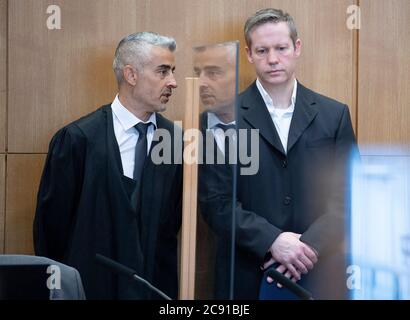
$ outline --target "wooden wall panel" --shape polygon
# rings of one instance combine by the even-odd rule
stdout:
[[[33,254],[32,228],[36,202],[36,198],[40,179],[45,159],[45,155],[13,154],[9,154],[7,160],[7,183],[6,208],[5,221],[6,225],[5,232],[5,253],[12,254]]]
[[[302,43],[302,55],[300,61],[300,68],[298,74],[298,78],[311,89],[349,105],[353,125],[355,125],[357,109],[355,95],[356,75],[355,54],[355,31],[349,30],[346,25],[347,16],[346,11],[349,5],[354,4],[356,1],[304,1],[291,9],[294,14]]]
[[[5,252],[4,251],[4,232],[5,228],[4,224],[5,208],[5,156],[4,154],[0,154],[0,254]]]
[[[31,1],[21,0],[9,1],[10,49],[9,72],[9,130],[8,139],[10,152],[46,152],[51,135],[65,124],[95,109],[101,105],[112,101],[116,92],[116,81],[111,67],[114,52],[119,40],[127,34],[135,32],[137,19],[136,0],[72,0],[68,1],[58,0],[54,1],[42,0]],[[46,23],[48,16],[46,10],[50,3],[61,6],[62,30],[48,30]]]
[[[0,0],[0,153],[5,151],[6,129],[6,115],[7,77],[7,0]]]
[[[391,145],[406,144],[403,151],[410,155],[410,92],[409,88],[410,80],[410,39],[408,35],[410,28],[410,2],[406,0],[393,0],[389,1],[375,0],[360,0],[362,22],[359,39],[359,80],[358,137],[361,145],[372,144],[385,144]],[[389,153],[394,152],[391,146],[380,153]]]

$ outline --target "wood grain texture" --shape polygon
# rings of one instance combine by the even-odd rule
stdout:
[[[5,154],[0,154],[0,254],[5,252],[4,251],[4,233],[5,227],[4,223],[5,211],[5,158]]]
[[[358,136],[360,144],[364,146],[370,144],[382,144],[386,147],[380,150],[380,154],[389,154],[397,152],[397,146],[402,146],[401,152],[410,155],[410,92],[409,88],[410,78],[410,39],[407,34],[410,29],[410,2],[406,0],[394,0],[390,1],[374,0],[360,0],[361,7],[362,21],[359,40],[359,81]]]
[[[0,0],[0,153],[6,151],[6,117],[7,77],[7,0]]]
[[[118,42],[126,35],[136,31],[137,12],[136,7],[136,0],[72,0],[68,1],[58,0],[51,2],[60,6],[62,27],[60,30],[48,30],[46,23],[49,16],[46,11],[50,1],[46,0],[29,1],[23,0],[9,1],[9,23],[10,27],[9,52],[9,111],[8,115],[9,127],[8,139],[10,152],[30,152],[37,153],[46,152],[50,138],[62,126],[96,109],[103,104],[112,102],[117,89],[112,66],[113,55]]]
[[[198,170],[198,152],[188,153],[187,148],[188,145],[194,146],[192,150],[198,150],[198,131],[195,132],[189,141],[185,140],[184,150],[183,179],[182,225],[181,226],[181,262],[180,275],[179,298],[186,300],[193,300],[195,297],[195,275],[197,222],[197,192]],[[184,123],[184,130],[195,129],[199,127],[199,82],[197,78],[186,78],[186,101]],[[192,156],[191,161],[187,161],[189,156]]]
[[[10,2],[10,65],[13,71],[9,75],[9,147],[12,152],[45,152],[51,135],[63,125],[112,100],[116,87],[111,65],[114,49],[123,35],[136,31],[149,30],[174,36],[178,42],[176,78],[180,86],[171,100],[165,115],[172,119],[183,120],[184,94],[185,90],[184,77],[192,75],[191,46],[235,40],[241,41],[240,70],[240,89],[244,89],[255,78],[252,68],[246,61],[244,52],[243,25],[247,17],[258,9],[269,6],[284,8],[294,15],[304,45],[298,76],[302,82],[313,89],[349,104],[354,119],[355,109],[352,96],[352,74],[353,34],[345,25],[347,5],[354,1],[342,0],[336,2],[319,0],[267,1],[225,0],[202,1],[198,0],[186,1],[89,0],[55,1],[62,9],[62,30],[47,30],[46,25],[46,9],[49,2],[45,0],[32,1],[16,0]],[[19,122],[21,118],[28,119],[23,125]]]
[[[7,181],[6,185],[7,191],[6,199],[5,228],[5,253],[12,254],[33,254],[33,236],[32,229],[35,210],[37,193],[40,179],[45,159],[45,155],[9,154],[7,160]]]

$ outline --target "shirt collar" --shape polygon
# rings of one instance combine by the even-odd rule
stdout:
[[[214,129],[218,124],[231,125],[235,125],[235,121],[233,121],[229,123],[225,123],[220,120],[215,114],[211,112],[207,112],[208,115],[207,120],[207,128],[210,129]]]
[[[125,107],[122,104],[119,99],[117,94],[111,106],[113,112],[119,121],[124,130],[125,131],[126,131],[133,127],[140,122],[144,122],[137,117]],[[156,122],[156,114],[152,113],[150,117],[145,123],[149,122],[153,123],[155,128],[157,127]]]
[[[265,104],[268,108],[271,107],[277,109],[273,104],[272,98],[270,96],[264,88],[260,82],[258,78],[256,81],[256,85],[265,103]],[[297,88],[297,81],[295,78],[294,83],[294,85],[291,98],[291,102],[290,106],[286,109],[286,113],[293,113],[295,107]]]

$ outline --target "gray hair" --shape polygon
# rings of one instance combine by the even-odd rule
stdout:
[[[153,46],[159,46],[167,49],[173,53],[176,49],[176,42],[174,38],[157,34],[153,32],[138,32],[127,36],[120,41],[116,49],[113,63],[113,67],[118,83],[120,83],[124,80],[123,75],[123,66],[130,65],[134,66],[137,70],[142,71],[144,66],[150,60],[150,51]]]
[[[193,51],[196,53],[204,52],[208,49],[217,48],[226,48],[227,50],[227,56],[230,62],[235,63],[236,61],[237,49],[239,45],[239,41],[228,41],[230,42],[226,42],[208,45],[204,45],[193,47]]]
[[[298,37],[296,26],[294,21],[292,17],[287,13],[279,9],[267,8],[268,9],[263,9],[256,12],[255,14],[248,18],[245,24],[244,29],[245,40],[248,47],[251,48],[251,44],[250,32],[256,27],[267,23],[271,23],[286,22],[289,28],[291,38],[294,46]]]

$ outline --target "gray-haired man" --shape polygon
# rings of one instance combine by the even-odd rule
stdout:
[[[87,297],[93,299],[140,299],[159,298],[139,283],[134,283],[115,275],[111,271],[95,263],[95,255],[99,253],[136,270],[138,275],[146,279],[173,297],[177,297],[177,242],[176,235],[180,225],[180,204],[182,185],[182,168],[179,159],[169,164],[154,165],[149,152],[156,143],[155,132],[158,128],[168,130],[172,138],[176,129],[171,122],[156,112],[165,111],[165,106],[177,85],[173,74],[175,67],[174,53],[176,46],[175,39],[148,32],[130,34],[120,42],[116,50],[113,66],[119,90],[113,102],[66,126],[57,132],[51,142],[39,190],[36,214],[34,224],[34,241],[36,254],[48,257],[75,267],[80,271]]]

